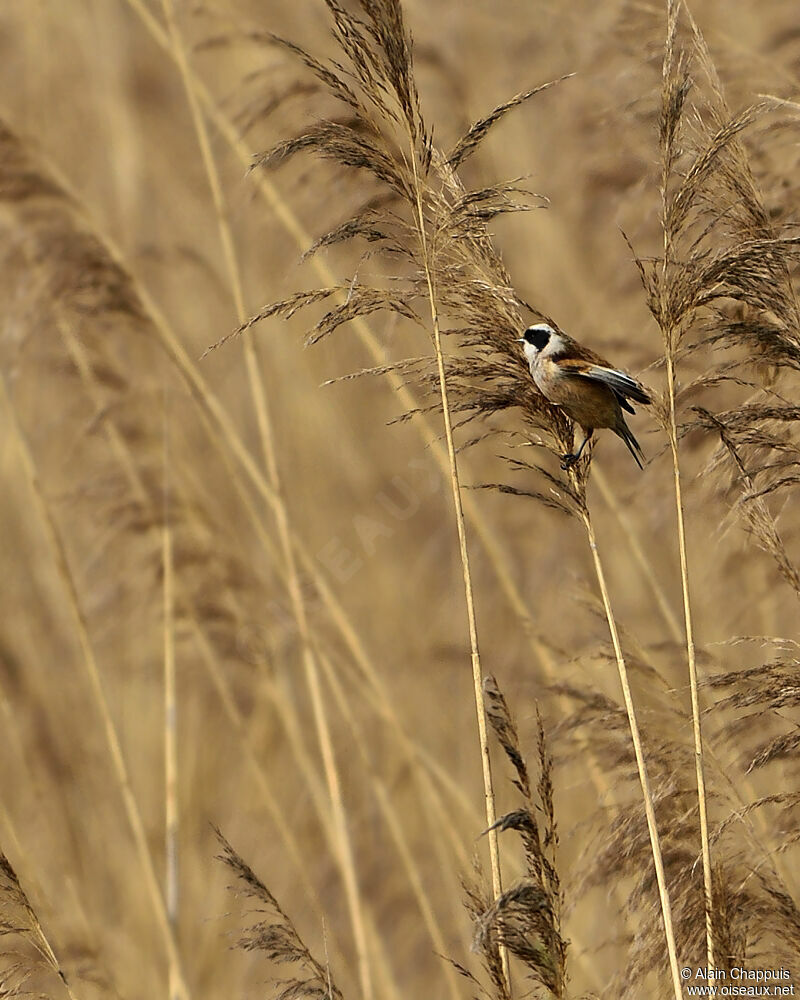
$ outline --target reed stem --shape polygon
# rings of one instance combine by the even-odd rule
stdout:
[[[653,801],[634,704],[616,622],[612,609],[604,571],[597,545],[594,529],[589,512],[585,509],[580,513],[585,527],[612,642],[626,709],[642,792],[658,888],[675,1000],[682,1000],[682,985],[679,972],[670,901]]]
[[[489,842],[493,896],[497,900],[502,892],[502,878],[497,831],[493,828],[496,820],[496,811],[488,737],[488,729],[483,694],[483,685],[472,577],[466,534],[465,521],[448,394],[435,285],[435,271],[427,238],[420,182],[415,151],[412,147],[410,158],[413,168],[415,186],[417,223],[427,286],[441,402],[458,539],[469,631],[473,685],[476,710],[484,789],[485,810]],[[510,992],[510,971],[507,950],[503,947],[501,954],[507,986]]]

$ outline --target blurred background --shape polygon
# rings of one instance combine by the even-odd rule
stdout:
[[[204,351],[266,303],[324,283],[302,251],[365,200],[366,181],[300,158],[266,176],[246,172],[251,157],[329,110],[297,63],[266,40],[271,31],[322,55],[335,54],[322,1],[189,0],[8,0],[0,6],[0,117],[21,142],[0,160],[2,571],[0,575],[0,840],[78,996],[154,997],[168,992],[168,956],[142,860],[145,847],[160,886],[165,883],[165,661],[175,660],[177,863],[176,937],[189,992],[197,998],[264,994],[271,970],[263,955],[232,950],[247,904],[230,894],[213,829],[218,826],[267,883],[320,961],[327,957],[346,996],[360,993],[342,843],[350,845],[376,996],[469,996],[439,953],[469,966],[472,929],[461,902],[460,875],[486,847],[464,601],[451,496],[430,443],[415,421],[390,423],[405,407],[381,377],[322,384],[377,362],[350,327],[306,350],[307,315],[255,326],[250,355],[240,337],[201,359]],[[463,171],[471,186],[522,176],[550,205],[493,223],[494,240],[521,296],[578,338],[660,390],[659,341],[623,231],[643,257],[661,252],[657,118],[665,15],[658,3],[407,2],[422,106],[438,145],[448,149],[473,121],[521,90],[569,73],[576,74],[507,116]],[[552,739],[573,992],[603,991],[621,966],[624,914],[604,886],[570,896],[615,790],[559,733],[569,707],[557,681],[618,696],[585,541],[577,523],[524,499],[476,490],[469,499],[492,534],[492,553],[469,528],[484,671],[496,675],[534,758],[537,701]],[[650,463],[641,474],[620,441],[607,434],[596,446],[590,495],[616,613],[642,660],[635,691],[643,706],[666,687],[686,706],[679,571],[666,440],[650,415],[630,419]],[[730,480],[701,476],[715,443],[695,433],[685,438],[683,453],[694,609],[701,664],[747,666],[750,647],[718,645],[737,635],[794,636],[795,596],[731,514]],[[800,69],[796,3],[695,0],[692,6],[734,110],[766,93],[797,99]],[[799,182],[797,132],[787,125],[750,149],[768,207],[782,218]],[[425,332],[378,312],[368,323],[386,360],[429,352]],[[463,452],[462,479],[467,487],[507,477],[501,441]],[[385,266],[355,249],[323,251],[318,260],[340,281]],[[300,601],[318,654],[317,675],[305,663],[295,611]],[[283,503],[277,503],[258,414],[268,415]],[[285,532],[296,541],[300,594],[286,585]],[[790,500],[778,513],[787,549],[797,552],[797,519]],[[500,810],[511,800],[507,772],[497,758]],[[45,976],[36,988],[58,997],[62,984]],[[135,806],[124,801],[117,745]],[[130,831],[133,814],[141,818],[143,840]]]

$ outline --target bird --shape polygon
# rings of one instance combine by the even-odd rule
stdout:
[[[528,327],[520,338],[533,380],[544,397],[582,427],[585,437],[576,453],[563,455],[561,468],[566,470],[576,463],[596,429],[609,428],[625,442],[639,468],[643,469],[644,453],[627,424],[622,411],[636,413],[629,400],[646,405],[652,403],[652,397],[646,388],[632,376],[614,367],[603,358],[548,322],[541,322]]]

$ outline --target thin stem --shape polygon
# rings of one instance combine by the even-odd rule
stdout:
[[[179,912],[177,776],[178,770],[176,666],[175,643],[175,594],[172,526],[170,520],[169,471],[170,466],[167,403],[167,394],[165,389],[164,398],[163,467],[163,518],[162,541],[163,585],[164,689],[164,749],[165,781],[165,900],[168,918],[173,934],[177,940]],[[169,1000],[178,1000],[178,976],[174,965],[170,962],[169,975]]]
[[[670,408],[668,433],[673,464],[673,475],[677,522],[688,668],[690,683],[695,761],[703,869],[707,956],[707,964],[709,971],[715,969],[715,953],[713,939],[713,886],[704,766],[704,756],[695,647],[689,587],[688,563],[678,448],[675,400],[675,377],[673,353],[669,344],[666,350],[666,363]]]
[[[592,522],[588,511],[584,510],[581,515],[585,527],[613,646],[628,719],[643,796],[645,811],[658,887],[675,1000],[682,1000],[682,986],[678,965],[670,902],[652,796],[640,735],[627,672],[616,623],[611,606],[605,575],[599,554]]]
[[[680,317],[673,310],[669,301],[670,271],[674,256],[675,233],[670,220],[670,188],[675,161],[674,130],[665,130],[664,135],[670,137],[662,141],[661,182],[663,249],[660,271],[658,317],[664,345],[669,399],[669,413],[668,434],[672,456],[687,656],[692,708],[693,731],[703,870],[707,963],[709,974],[715,969],[713,937],[713,890],[704,769],[704,758],[694,638],[689,588],[688,564],[677,438],[674,361],[680,333]],[[664,96],[663,121],[669,121],[672,111],[668,106],[667,96],[676,67],[675,58],[679,5],[675,0],[666,0],[667,38],[662,72],[663,78],[662,89]]]
[[[617,520],[626,538],[631,554],[651,589],[665,624],[676,643],[681,641],[683,634],[678,620],[661,585],[652,563],[648,559],[632,522],[618,501],[608,480],[599,467],[595,464],[592,469],[592,477],[600,492],[602,498]]]
[[[315,656],[313,651],[306,609],[292,539],[292,535],[274,445],[274,439],[265,388],[260,374],[252,338],[246,337],[244,342],[247,374],[256,413],[267,475],[275,497],[274,512],[284,561],[286,566],[289,597],[302,645],[302,657],[333,814],[334,826],[338,842],[338,854],[353,931],[361,990],[364,1000],[371,1000],[374,994],[362,902],[359,889],[352,846],[342,796],[341,785]],[[216,211],[222,245],[240,324],[247,320],[242,283],[235,245],[228,221],[224,197],[205,122],[196,92],[195,77],[190,71],[186,53],[175,18],[173,0],[162,0],[169,29],[172,50],[182,77]]]
[[[420,181],[418,176],[416,151],[412,148],[410,157],[413,168],[415,187],[417,222],[427,285],[448,459],[459,546],[469,631],[473,681],[484,787],[485,807],[489,843],[493,893],[496,900],[502,894],[502,880],[497,832],[493,827],[496,819],[496,814],[486,716],[483,694],[482,676],[472,578],[466,536],[465,521],[450,411],[433,270],[426,232]],[[510,988],[510,974],[507,951],[504,947],[501,951],[506,982]]]

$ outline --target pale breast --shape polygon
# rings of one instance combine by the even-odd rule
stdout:
[[[538,389],[548,400],[554,403],[559,403],[559,383],[565,381],[557,365],[546,357],[539,355],[530,365],[531,374]]]

